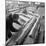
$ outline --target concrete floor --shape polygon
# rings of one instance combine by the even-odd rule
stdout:
[[[45,18],[42,18],[42,16],[45,16],[45,8],[39,8],[38,13],[41,17],[40,23],[41,27],[40,25],[40,31],[39,36],[38,43],[43,43],[44,42],[43,39],[43,35],[45,38]]]

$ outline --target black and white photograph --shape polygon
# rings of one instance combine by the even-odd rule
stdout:
[[[9,0],[5,0],[5,15],[6,29],[5,36],[6,40],[5,38],[6,46],[11,46],[22,45],[26,45],[39,44],[44,44],[45,42],[45,2],[37,2],[33,1],[35,2],[31,1],[23,1]]]

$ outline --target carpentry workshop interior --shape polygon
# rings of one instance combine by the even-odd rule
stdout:
[[[10,0],[6,0],[5,3],[5,9],[6,13],[5,11],[6,15],[5,13],[6,19],[6,46],[10,46],[19,45],[26,45],[29,44],[27,45],[32,44],[36,44],[43,43],[41,44],[45,43],[45,3],[43,2],[38,2],[26,1],[22,1]]]

